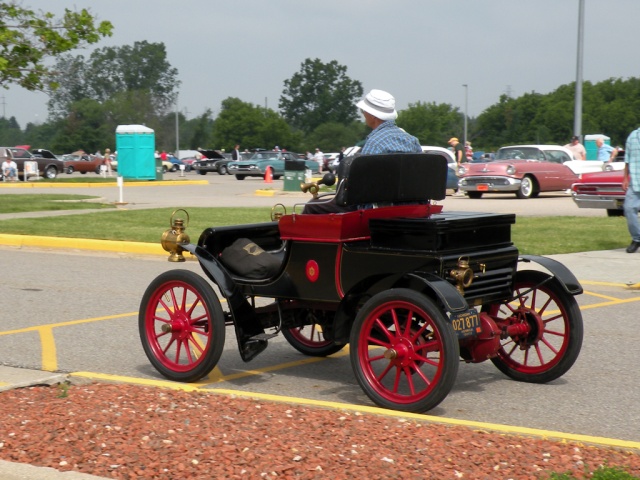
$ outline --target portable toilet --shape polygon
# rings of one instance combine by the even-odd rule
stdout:
[[[154,154],[155,150],[155,135],[154,130],[143,125],[119,125],[116,130],[117,169],[120,176],[127,178],[152,180],[156,179],[156,163]]]
[[[591,134],[589,135],[585,135],[584,139],[584,144],[586,151],[586,160],[597,160],[598,153],[597,152],[598,149],[595,142],[597,138],[602,138],[605,144],[610,145],[610,137],[603,134]]]

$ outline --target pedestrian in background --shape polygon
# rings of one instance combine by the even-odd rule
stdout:
[[[640,222],[638,218],[638,214],[640,210],[640,127],[631,133],[626,140],[625,151],[625,166],[622,187],[625,192],[624,209],[624,214],[626,219],[629,232],[632,240],[630,245],[626,249],[627,253],[633,253],[637,251],[640,246]]]
[[[105,151],[104,159],[104,163],[106,167],[106,171],[111,178],[112,174],[112,165],[111,152],[109,148],[106,148]]]
[[[617,157],[618,149],[613,147],[605,143],[603,138],[597,138],[595,142],[597,147],[597,160],[605,162],[612,162]]]
[[[454,150],[454,156],[458,167],[466,160],[466,156],[464,147],[459,141],[458,137],[452,137],[448,142]]]
[[[234,146],[234,150],[232,152],[232,160],[237,161],[241,160],[242,159],[239,148],[240,146],[241,145],[237,144]]]
[[[585,147],[581,144],[578,136],[573,136],[569,144],[564,145],[564,147],[571,151],[573,155],[576,160],[586,160],[586,151]]]

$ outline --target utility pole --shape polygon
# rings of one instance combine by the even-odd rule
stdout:
[[[6,120],[6,104],[5,97],[3,96],[1,97],[0,97],[2,100],[3,113],[2,118],[5,118]]]
[[[466,148],[467,137],[468,117],[468,85],[466,84],[461,85],[465,88],[465,98],[464,119],[464,125],[463,144]]]
[[[178,102],[178,98],[176,95],[175,116],[176,140],[176,150],[175,154],[176,158],[180,159],[179,152],[179,117]]]
[[[584,50],[583,46],[584,42],[584,10],[585,4],[584,0],[579,0],[578,29],[577,56],[576,81],[575,90],[574,123],[574,135],[580,137],[582,140],[582,100],[583,94],[582,90],[583,78],[583,60]]]

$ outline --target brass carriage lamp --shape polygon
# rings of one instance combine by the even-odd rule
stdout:
[[[456,283],[456,287],[462,294],[465,288],[467,288],[473,283],[474,273],[472,269],[469,264],[469,257],[460,257],[458,260],[457,268],[451,269],[449,275]]]
[[[170,228],[163,233],[161,239],[161,244],[164,250],[170,253],[167,261],[174,262],[184,262],[185,258],[182,254],[185,250],[182,245],[190,243],[190,237],[185,231],[189,222],[189,216],[187,210],[179,209],[173,212],[170,218]],[[180,211],[183,211],[187,216],[186,226],[184,220],[180,218],[174,219],[175,214]]]

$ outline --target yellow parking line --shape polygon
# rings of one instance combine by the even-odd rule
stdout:
[[[57,355],[55,341],[52,328],[41,327],[39,330],[42,352],[42,370],[54,372],[58,369],[57,360]]]
[[[584,294],[587,295],[605,299],[612,300],[612,301],[621,300],[620,298],[607,295],[600,294],[595,292],[588,291],[584,291]]]

